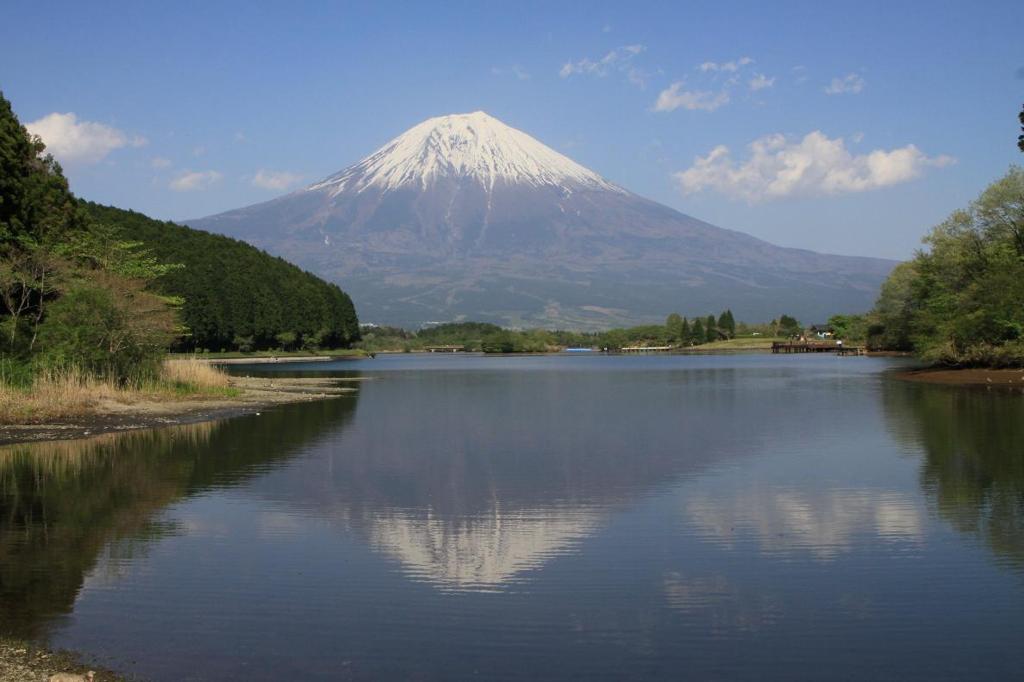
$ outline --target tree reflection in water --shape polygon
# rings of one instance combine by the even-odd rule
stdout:
[[[15,445],[0,449],[0,634],[37,638],[44,635],[55,620],[70,613],[85,578],[106,551],[109,565],[144,550],[154,540],[176,532],[174,525],[160,520],[160,511],[175,502],[213,488],[235,486],[287,462],[304,444],[345,427],[352,418],[358,394],[335,400],[284,407],[255,416],[150,430],[105,434],[88,439]]]
[[[923,450],[924,458],[921,470],[921,483],[940,516],[958,530],[981,537],[999,557],[1016,570],[1024,571],[1024,396],[1009,391],[923,385],[889,381],[885,389],[885,405],[891,428],[901,440]]]

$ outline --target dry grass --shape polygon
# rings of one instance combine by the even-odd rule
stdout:
[[[74,372],[46,372],[36,377],[31,387],[27,388],[0,384],[0,422],[9,423],[41,421],[56,416],[77,416],[90,413],[98,401],[117,397],[122,391],[115,386],[101,380]]]
[[[0,424],[39,423],[54,419],[84,416],[93,413],[101,402],[111,401],[123,404],[131,404],[142,399],[179,399],[193,395],[219,395],[230,398],[239,392],[230,387],[228,375],[207,363],[193,359],[167,360],[163,363],[159,379],[140,385],[120,386],[111,381],[100,379],[75,371],[47,371],[35,377],[31,387],[13,386],[0,381]]]
[[[182,384],[200,389],[221,389],[229,386],[229,379],[227,374],[207,362],[202,361],[194,357],[183,359],[168,359],[163,362],[161,379],[176,384]]]

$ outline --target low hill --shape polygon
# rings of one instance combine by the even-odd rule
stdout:
[[[159,262],[184,265],[158,278],[154,284],[159,293],[184,299],[182,319],[189,333],[177,343],[179,350],[207,349],[213,351],[225,349],[255,350],[259,349],[312,347],[331,348],[346,347],[359,338],[358,319],[350,297],[336,285],[325,281],[289,263],[238,240],[153,219],[136,212],[82,201],[82,206],[95,221],[115,227],[128,240],[140,242]]]

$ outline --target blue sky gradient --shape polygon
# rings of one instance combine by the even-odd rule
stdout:
[[[72,112],[74,121],[49,119],[51,135],[63,135],[64,166],[78,195],[170,219],[198,217],[272,198],[344,168],[426,117],[482,109],[625,187],[702,219],[783,245],[847,254],[909,258],[927,230],[1024,157],[1016,150],[1017,115],[1024,100],[1024,2],[695,3],[460,3],[284,4],[253,7],[246,3],[34,3],[6,2],[0,27],[0,87],[25,124]],[[848,156],[814,158],[830,176],[865,169],[870,152],[891,153],[915,145],[901,176],[884,169],[854,182],[805,182],[778,190],[777,162],[813,132]],[[678,175],[722,145],[738,174],[684,187]],[[748,166],[751,141],[776,135],[762,166]],[[657,110],[658,99],[679,105],[673,110]]]

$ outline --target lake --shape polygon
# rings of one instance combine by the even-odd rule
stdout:
[[[61,442],[7,447],[0,451],[0,630],[93,654],[101,664],[151,680],[734,679],[1010,679],[1024,671],[1024,392],[912,384],[890,377],[899,360],[772,355],[607,357],[582,356],[382,356],[366,361],[233,367],[231,372],[358,377],[357,392],[339,399],[280,407],[234,419]]]

